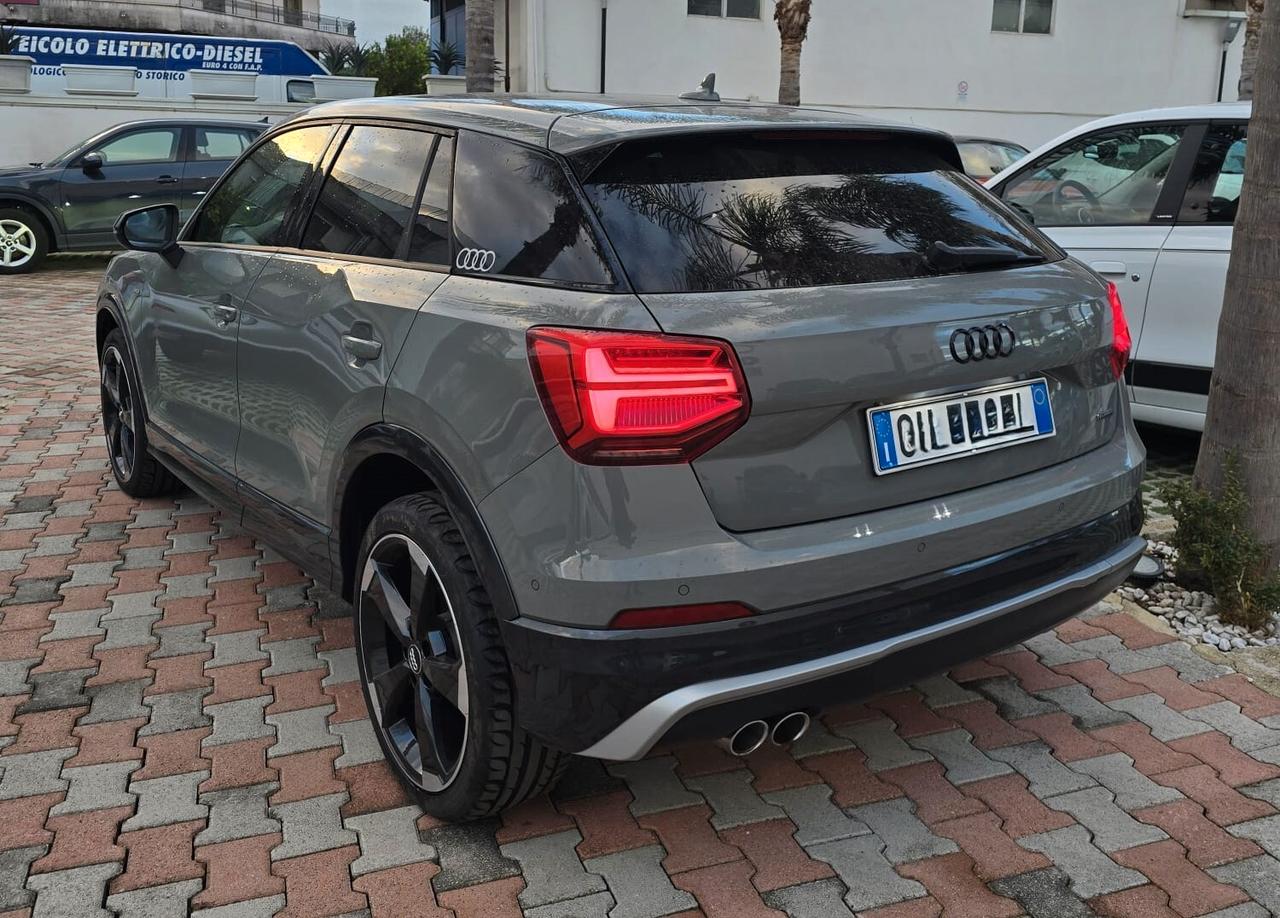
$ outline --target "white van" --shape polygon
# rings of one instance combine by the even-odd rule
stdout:
[[[1235,219],[1240,198],[1251,106],[1246,102],[1154,110],[1112,116],[1081,126],[1040,147],[993,178],[986,187],[1024,214],[1071,254],[1117,284],[1134,334],[1134,355],[1127,371],[1136,419],[1196,430],[1203,429]]]
[[[265,102],[313,102],[316,94],[310,77],[329,73],[317,59],[297,45],[287,41],[176,34],[105,31],[15,26],[16,46],[13,53],[34,58],[31,85],[33,95],[65,95],[67,86],[63,65],[131,66],[137,69],[135,87],[140,98],[191,98],[191,70],[256,74],[257,101]]]

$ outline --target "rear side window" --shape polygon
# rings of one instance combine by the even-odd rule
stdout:
[[[1179,223],[1233,224],[1238,211],[1242,188],[1247,147],[1248,124],[1211,124],[1196,160],[1179,215]]]
[[[911,142],[885,135],[801,137],[754,133],[719,137],[697,136],[632,142],[619,147],[585,179],[584,187],[637,292],[719,291],[865,283],[936,275],[926,256],[937,241],[952,246],[1003,246],[1031,256],[1051,257],[1016,221],[936,153]]]
[[[327,124],[291,130],[277,135],[259,146],[250,154],[232,167],[231,171],[209,196],[199,211],[186,238],[190,241],[257,246],[284,245],[283,230],[329,141],[333,128]]]
[[[243,130],[208,127],[194,127],[194,145],[193,158],[198,161],[232,160],[238,157],[253,141],[255,135]]]
[[[303,237],[302,248],[314,251],[390,259],[396,256],[412,215],[416,193],[434,143],[434,135],[425,132],[374,126],[357,126],[352,128],[324,184]]]
[[[410,244],[409,261],[447,266],[449,262],[449,200],[452,176],[454,143],[452,138],[442,137],[438,142],[426,177]]]
[[[545,152],[484,134],[464,132],[459,135],[455,165],[453,211],[455,267],[460,273],[542,280],[569,285],[612,286],[613,278],[573,184],[559,161]]]

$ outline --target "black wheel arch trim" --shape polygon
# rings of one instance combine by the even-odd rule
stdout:
[[[0,190],[0,206],[9,201],[34,210],[45,222],[51,230],[51,249],[61,251],[66,250],[67,246],[66,232],[61,220],[53,209],[36,196],[14,189],[6,188]]]
[[[493,540],[474,501],[450,463],[423,437],[410,429],[387,423],[378,423],[366,427],[353,438],[345,451],[334,481],[330,535],[330,552],[334,574],[333,588],[346,598],[352,596],[355,571],[346,571],[342,554],[342,527],[343,497],[356,470],[367,460],[388,453],[409,462],[435,483],[447,508],[461,526],[469,548],[489,591],[497,617],[504,620],[514,619],[518,613],[515,597]]]

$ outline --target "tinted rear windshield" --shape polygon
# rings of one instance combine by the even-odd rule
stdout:
[[[700,135],[623,143],[585,177],[584,187],[637,292],[717,291],[850,284],[934,276],[943,272],[927,256],[936,243],[959,247],[1003,247],[1029,259],[1048,260],[1058,257],[933,149],[900,136],[830,134],[800,138],[758,134],[723,136]]]

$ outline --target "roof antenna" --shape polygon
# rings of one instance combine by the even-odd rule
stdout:
[[[721,101],[719,94],[715,91],[716,75],[713,71],[703,80],[698,90],[687,92],[680,94],[679,98],[686,100],[717,102]]]

